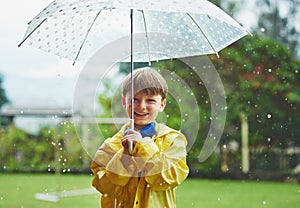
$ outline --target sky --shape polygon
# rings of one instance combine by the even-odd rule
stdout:
[[[16,46],[21,42],[27,27],[27,23],[53,0],[15,0],[5,1],[1,0],[0,15],[0,25],[1,29],[0,38],[0,73],[3,77],[3,86],[10,101],[10,105],[23,108],[46,107],[59,107],[72,108],[73,96],[77,79],[81,70],[84,66],[84,63],[78,62],[73,66],[71,61],[57,57],[56,56],[26,45]],[[248,29],[255,23],[255,15],[251,9],[247,9],[235,18]]]
[[[17,46],[22,39],[27,27],[27,23],[40,11],[52,1],[48,0],[28,0],[24,1],[16,0],[1,2],[0,13],[0,24],[1,28],[0,39],[0,72],[3,77],[3,86],[12,105],[20,107],[47,106],[70,107],[72,104],[72,98],[77,77],[80,71],[80,63],[73,66],[71,61],[61,59],[51,54],[39,50],[26,45],[19,47]]]

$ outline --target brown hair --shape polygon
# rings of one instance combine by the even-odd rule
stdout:
[[[148,67],[138,69],[134,70],[133,74],[134,90],[134,95],[138,92],[143,92],[147,94],[156,95],[161,95],[163,100],[164,99],[165,99],[167,95],[168,91],[168,87],[166,81],[158,71],[152,68]],[[124,79],[122,87],[123,95],[124,96],[128,95],[127,94],[131,92],[131,76],[130,74]]]

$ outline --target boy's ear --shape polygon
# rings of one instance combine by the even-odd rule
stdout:
[[[165,107],[167,102],[166,99],[167,98],[163,99],[161,103],[160,112],[164,112],[163,111]]]
[[[122,104],[125,109],[126,109],[126,99],[123,95],[121,99],[122,99]]]

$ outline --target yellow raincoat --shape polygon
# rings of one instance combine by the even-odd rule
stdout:
[[[111,138],[106,139],[97,152],[91,166],[91,168],[95,176],[92,183],[97,190],[102,193],[101,202],[102,208],[112,208],[116,207],[131,208],[133,207],[138,208],[172,208],[176,207],[175,192],[175,188],[186,179],[189,171],[186,161],[186,148],[187,142],[185,136],[181,133],[162,124],[155,123],[156,133],[152,138],[146,137],[141,141],[136,144],[133,150],[132,156],[124,155],[121,140],[128,125],[124,125],[118,133]]]

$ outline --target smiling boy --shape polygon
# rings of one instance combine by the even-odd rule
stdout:
[[[134,129],[130,129],[128,124],[124,125],[117,134],[110,138],[106,139],[98,150],[92,163],[91,168],[94,174],[93,185],[98,191],[102,193],[101,202],[101,208],[120,207],[129,208],[136,207],[145,208],[176,207],[175,192],[175,188],[186,179],[189,170],[186,164],[186,148],[187,142],[185,136],[180,132],[155,121],[158,113],[163,111],[166,105],[166,98],[168,91],[168,86],[162,76],[155,70],[149,67],[135,70],[133,77],[135,89],[134,98]],[[122,103],[128,115],[131,116],[130,76],[127,76],[123,83]],[[132,142],[134,147],[132,152],[129,151],[129,143]]]

